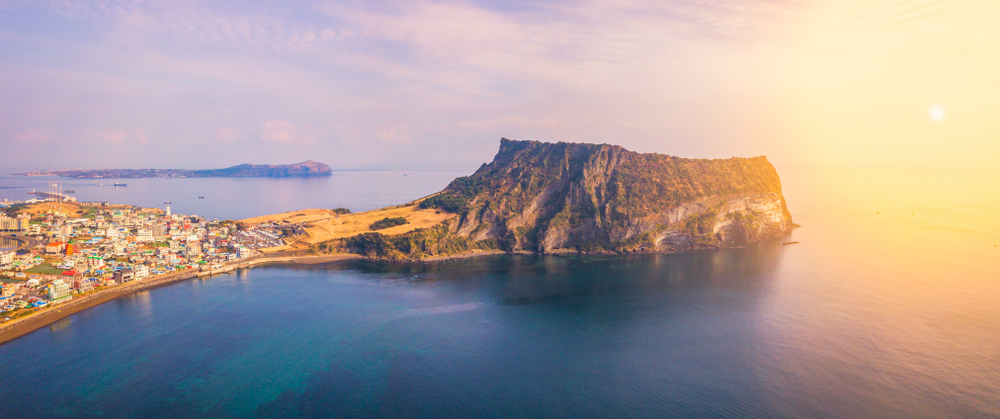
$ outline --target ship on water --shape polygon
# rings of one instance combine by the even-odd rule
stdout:
[[[125,187],[128,185],[125,183],[114,183],[114,185],[112,186],[119,187]]]

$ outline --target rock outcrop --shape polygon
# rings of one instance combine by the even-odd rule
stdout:
[[[635,153],[615,145],[599,144],[544,143],[532,141],[503,140],[493,162],[481,166],[472,176],[456,178],[445,190],[420,202],[420,206],[458,214],[436,226],[393,236],[370,233],[319,245],[317,251],[339,249],[377,258],[412,259],[487,250],[524,251],[543,253],[566,251],[601,252],[650,251],[680,251],[695,248],[717,248],[781,237],[792,228],[791,216],[782,197],[779,175],[765,157],[721,159],[687,159],[664,155]]]
[[[533,141],[515,141],[504,138],[493,161],[482,166],[470,177],[456,179],[441,193],[422,202],[423,207],[437,207],[457,212],[461,215],[449,224],[449,233],[476,241],[495,239],[508,250],[529,250],[543,253],[566,249],[601,251],[671,249],[700,246],[720,246],[764,240],[785,235],[791,228],[792,222],[783,197],[778,173],[765,157],[720,159],[687,159],[664,155],[635,153],[614,145],[600,144],[544,143]]]

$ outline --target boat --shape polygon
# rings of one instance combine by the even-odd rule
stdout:
[[[205,199],[205,197],[204,196],[200,196],[197,198],[201,199]]]
[[[114,183],[114,185],[112,186],[119,187],[125,187],[128,185],[125,183]]]
[[[63,193],[75,193],[76,191],[71,189],[69,190],[64,190]]]
[[[164,204],[168,204],[167,205],[171,204],[171,201],[165,201]]]

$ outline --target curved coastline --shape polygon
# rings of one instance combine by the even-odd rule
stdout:
[[[124,296],[186,280],[231,272],[240,269],[247,269],[262,265],[288,263],[307,265],[315,265],[338,261],[357,259],[410,263],[429,263],[503,254],[519,254],[524,255],[536,253],[522,251],[475,251],[451,255],[435,256],[419,259],[404,259],[398,260],[368,257],[352,253],[338,253],[315,255],[302,255],[276,254],[257,256],[212,270],[198,271],[193,269],[117,286],[75,298],[67,303],[0,324],[0,345],[4,344],[77,313]],[[654,253],[669,254],[734,247],[738,248],[743,246],[695,246],[686,249],[636,251],[626,252],[583,252],[572,249],[558,249],[548,254],[601,254]]]
[[[272,255],[246,259],[218,269],[207,271],[187,270],[101,290],[73,299],[63,304],[49,308],[0,324],[0,345],[7,343],[79,312],[131,294],[195,278],[230,272],[239,269],[245,269],[267,264],[280,263],[293,263],[311,265],[358,258],[359,255],[340,253],[314,256]]]

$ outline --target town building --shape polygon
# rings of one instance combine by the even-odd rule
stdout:
[[[83,293],[93,291],[94,285],[94,281],[81,277],[74,280],[74,288],[76,288],[78,292]]]
[[[113,275],[114,279],[117,283],[122,283],[129,282],[135,279],[134,276],[134,270],[129,268],[124,269],[120,269],[116,270]]]
[[[21,233],[25,232],[29,229],[30,221],[30,216],[22,214],[14,218],[4,215],[0,215],[0,232],[7,233]]]
[[[63,253],[66,249],[66,242],[54,242],[46,244],[45,249],[46,253],[51,254],[56,254]]]
[[[98,269],[105,266],[105,262],[103,258],[95,256],[87,257],[87,267],[90,269]]]
[[[151,229],[152,234],[155,240],[159,241],[163,239],[167,231],[165,225],[161,223],[153,225]]]
[[[133,269],[133,276],[134,280],[141,280],[149,276],[149,268],[145,265],[136,265]]]
[[[70,285],[66,283],[61,279],[56,279],[49,284],[48,288],[48,292],[50,303],[54,304],[67,301],[71,298],[71,294]]]
[[[14,262],[14,252],[10,251],[4,251],[0,253],[0,270],[4,270],[8,269],[12,267]]]

